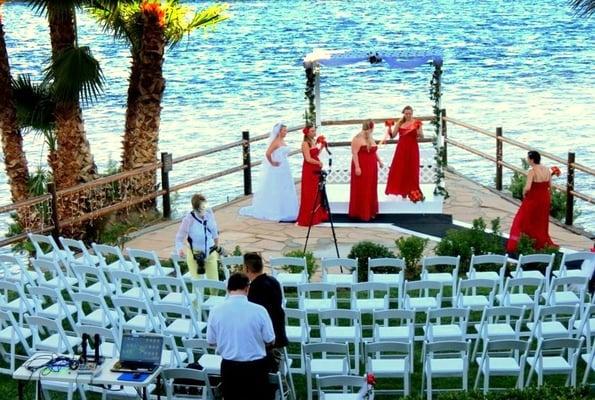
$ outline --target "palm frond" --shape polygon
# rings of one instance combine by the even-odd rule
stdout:
[[[55,119],[54,115],[55,107],[55,102],[51,88],[45,82],[37,83],[32,83],[30,75],[20,75],[12,81],[13,96],[17,113],[17,118],[20,127],[26,131],[33,130],[44,133],[53,131],[55,126]]]
[[[86,8],[89,13],[96,19],[104,31],[113,33],[115,39],[122,40],[126,40],[135,49],[140,49],[140,43],[142,35],[142,24],[141,20],[139,2],[128,3],[128,4],[123,3],[114,8],[110,8],[105,6],[102,1],[93,1],[91,5]]]
[[[166,19],[165,34],[168,45],[173,48],[186,36],[196,29],[206,29],[212,27],[229,18],[225,11],[229,8],[227,4],[215,4],[207,7],[197,12],[193,12],[191,8],[181,5],[179,0],[168,0],[164,7],[166,11]]]
[[[587,17],[591,17],[595,12],[595,0],[570,0],[570,5],[576,12],[579,15]]]
[[[45,82],[51,82],[55,95],[57,101],[73,101],[80,99],[84,103],[89,103],[97,99],[98,95],[102,92],[104,79],[102,71],[98,61],[93,56],[89,48],[85,47],[76,47],[67,49],[59,54],[44,71],[45,75]]]
[[[134,2],[136,0],[27,0],[27,2],[32,9],[41,15],[47,15],[50,4],[51,4],[51,10],[58,13],[65,12],[73,12],[74,9],[80,9],[93,3],[99,3],[104,7],[108,9],[114,9],[120,5]]]

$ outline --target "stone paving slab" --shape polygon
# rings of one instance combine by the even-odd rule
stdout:
[[[239,208],[249,205],[251,201],[251,196],[216,208],[215,213],[220,232],[221,245],[230,252],[238,245],[243,252],[260,251],[266,259],[272,256],[278,256],[288,251],[302,248],[308,229],[288,223],[279,223],[259,220],[238,215]],[[450,194],[444,205],[444,213],[452,215],[454,220],[470,224],[474,218],[483,217],[488,225],[490,220],[497,217],[501,218],[503,232],[508,232],[519,205],[494,193],[490,190],[455,173],[446,172],[446,186]],[[399,237],[407,235],[394,230],[367,224],[362,227],[336,227],[336,234],[340,249],[341,256],[346,257],[351,245],[362,240],[368,240],[386,245],[395,251],[394,241]],[[179,225],[179,220],[163,223],[146,229],[140,232],[131,240],[126,243],[125,247],[154,250],[163,258],[168,258],[172,252],[174,239]],[[311,231],[308,248],[317,257],[334,255],[334,247],[330,227],[314,226]],[[550,233],[554,241],[564,247],[577,250],[591,249],[592,242],[589,238],[572,232],[550,222]],[[435,244],[430,243],[425,254],[432,254]]]

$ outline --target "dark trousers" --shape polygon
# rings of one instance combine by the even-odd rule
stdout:
[[[223,359],[221,365],[221,376],[223,388],[223,395],[225,400],[264,400],[271,399],[271,394],[268,383],[269,361],[265,358],[260,360],[241,362]]]

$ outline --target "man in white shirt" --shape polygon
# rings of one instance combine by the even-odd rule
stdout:
[[[218,354],[222,356],[221,375],[223,387],[223,396],[225,400],[265,400],[271,398],[268,382],[268,364],[266,348],[274,343],[275,336],[271,320],[265,308],[257,304],[249,302],[247,298],[249,283],[248,277],[242,273],[237,273],[230,276],[227,283],[228,297],[223,303],[213,308],[210,313],[207,326],[207,340],[210,345],[216,346]]]

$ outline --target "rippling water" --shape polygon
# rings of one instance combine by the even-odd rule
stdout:
[[[266,132],[278,119],[293,125],[301,124],[305,103],[303,96],[305,77],[299,60],[314,48],[358,50],[364,51],[441,49],[444,56],[444,104],[449,116],[492,130],[501,125],[508,136],[565,158],[568,151],[576,151],[578,163],[595,166],[595,91],[593,87],[595,55],[595,21],[575,17],[565,1],[449,1],[419,0],[415,2],[393,1],[362,2],[333,1],[319,2],[289,0],[285,1],[230,1],[231,18],[209,33],[197,32],[167,54],[163,70],[167,80],[162,116],[159,150],[172,152],[176,156],[236,140],[245,128],[254,134]],[[412,104],[418,114],[430,115],[429,85],[432,69],[426,66],[412,71],[391,70],[384,67],[360,64],[355,66],[322,69],[322,119],[342,119],[394,115],[406,104]],[[78,13],[79,45],[89,45],[101,63],[106,79],[105,91],[98,102],[84,109],[85,125],[97,164],[104,169],[110,159],[120,160],[129,62],[128,46],[103,33],[86,13]],[[36,15],[22,2],[4,4],[4,23],[13,75],[28,73],[37,78],[50,53],[48,29],[44,18]],[[175,183],[241,163],[239,148],[211,157],[176,165],[171,179]],[[456,168],[483,183],[493,183],[494,165],[465,152],[449,149],[449,162]],[[240,173],[196,189],[205,192],[214,204],[242,194]],[[495,155],[493,140],[467,130],[452,128],[448,136]],[[31,135],[26,138],[27,154],[31,169],[44,162],[42,140]],[[595,232],[595,207],[579,202],[583,213],[577,222]],[[595,178],[578,173],[576,188],[595,197]],[[357,131],[355,126],[324,130],[332,140],[348,138]],[[523,152],[505,144],[505,160],[518,165]],[[3,169],[0,175],[0,194],[5,205],[10,199]],[[177,214],[185,210],[190,191],[182,193],[176,200]],[[297,134],[290,140],[297,148],[299,139]],[[200,8],[205,2],[187,2]],[[292,163],[297,167],[300,161],[296,156]]]

